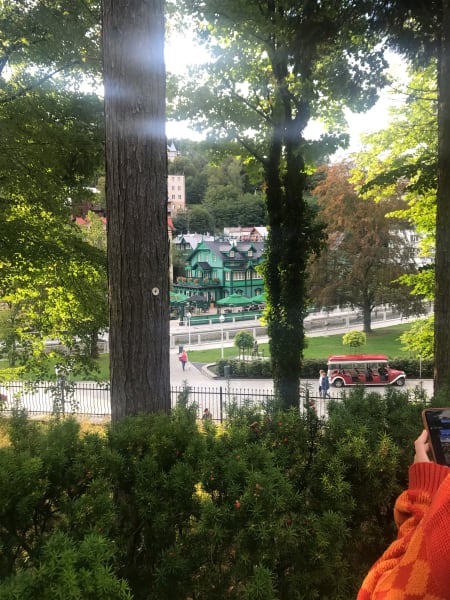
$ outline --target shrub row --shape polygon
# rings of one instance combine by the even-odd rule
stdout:
[[[217,369],[220,376],[224,377],[224,368],[227,364],[230,369],[229,375],[235,377],[262,378],[271,378],[272,376],[270,360],[255,360],[243,361],[236,359],[227,360],[221,359],[217,364]],[[416,379],[420,377],[425,378],[433,378],[433,362],[428,360],[420,361],[418,359],[404,358],[393,358],[390,362],[390,366],[396,369],[405,371],[407,377]],[[327,359],[309,359],[303,361],[301,372],[301,377],[308,378],[318,377],[319,369],[326,369]]]
[[[413,454],[413,441],[420,431],[421,404],[409,402],[406,393],[390,389],[384,397],[354,389],[342,403],[330,403],[327,423],[310,410],[303,415],[297,410],[280,412],[274,407],[230,407],[226,425],[197,424],[195,407],[174,410],[171,415],[152,415],[129,418],[103,430],[83,432],[73,419],[39,424],[20,414],[1,424],[3,431],[0,465],[0,600],[64,599],[105,600],[183,600],[187,598],[239,600],[294,600],[299,599],[346,600],[354,596],[367,569],[394,535],[391,509],[395,497],[406,484],[407,468]]]

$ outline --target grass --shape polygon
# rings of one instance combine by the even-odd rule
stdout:
[[[354,350],[342,344],[342,334],[332,335],[317,337],[307,337],[307,346],[304,353],[304,359],[323,359],[333,354],[344,354],[359,353],[372,354],[377,353],[386,354],[389,358],[406,357],[410,356],[409,352],[401,348],[400,335],[411,328],[412,323],[406,323],[388,327],[376,329],[371,333],[367,335],[367,343],[358,349]],[[191,350],[189,353],[189,358],[192,362],[207,363],[214,362],[220,359],[221,355],[220,347],[200,350]],[[226,347],[224,350],[224,358],[229,358],[236,357],[237,351],[236,347]],[[263,356],[270,356],[269,343],[258,343],[259,351],[264,353]]]
[[[378,329],[367,335],[367,344],[354,351],[349,347],[342,344],[342,334],[307,338],[307,347],[304,353],[304,359],[324,359],[333,354],[370,353],[379,353],[386,354],[389,358],[410,357],[409,352],[402,349],[400,339],[400,335],[411,327],[411,323],[397,325]],[[190,361],[200,363],[212,363],[218,361],[221,357],[221,347],[188,351]],[[93,374],[92,379],[109,380],[109,354],[102,354],[97,362],[99,373]],[[233,358],[237,356],[237,348],[233,347],[224,347],[224,358]],[[259,343],[259,350],[265,357],[270,356],[269,343]],[[0,370],[8,368],[7,361],[0,360]],[[86,380],[86,375],[70,378],[74,380]],[[49,374],[55,374],[53,370]]]

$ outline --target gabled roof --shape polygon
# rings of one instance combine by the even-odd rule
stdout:
[[[231,243],[220,240],[208,241],[210,240],[202,240],[191,254],[189,258],[192,263],[192,258],[199,252],[205,249],[209,249],[211,253],[217,256],[222,261],[227,261],[227,263],[248,261],[248,251],[251,247],[254,253],[251,258],[253,262],[257,262],[262,255],[264,248],[264,242],[255,242],[231,244]],[[234,251],[234,257],[229,256],[229,252],[232,248]]]

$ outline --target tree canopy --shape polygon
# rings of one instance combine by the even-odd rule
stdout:
[[[362,199],[350,182],[351,164],[343,162],[334,164],[326,169],[326,177],[313,191],[319,206],[319,216],[326,224],[327,241],[322,252],[310,262],[310,298],[317,306],[348,305],[358,308],[362,312],[364,332],[371,332],[371,314],[375,307],[384,304],[398,305],[403,314],[420,313],[422,308],[420,298],[412,298],[407,287],[399,283],[399,278],[404,274],[416,273],[415,250],[409,239],[407,220],[398,218],[385,218],[394,211],[404,206],[403,200],[396,195],[383,197],[378,203],[371,199]]]
[[[418,245],[419,255],[425,262],[414,272],[404,274],[400,280],[410,288],[412,294],[431,300],[435,298],[435,271],[434,258],[436,250],[436,207],[438,142],[436,61],[432,59],[427,66],[409,68],[410,77],[403,90],[405,101],[402,107],[391,107],[389,124],[386,128],[363,138],[364,150],[354,156],[355,166],[352,179],[363,197],[376,201],[393,194],[401,194],[406,206],[391,213],[407,221],[419,237]],[[414,353],[428,358],[433,355],[434,327],[434,317],[429,317],[415,327],[413,333],[402,338]]]
[[[0,127],[2,132],[0,159],[0,214],[2,222],[0,277],[0,293],[9,306],[8,317],[14,324],[11,340],[12,348],[19,340],[22,347],[32,347],[34,357],[45,336],[55,337],[74,336],[84,337],[89,330],[98,330],[106,325],[106,291],[103,284],[102,292],[93,282],[105,280],[105,255],[82,240],[78,229],[69,219],[80,201],[88,202],[92,195],[88,188],[95,183],[95,176],[103,161],[102,103],[98,95],[81,91],[81,82],[94,81],[99,69],[99,3],[92,1],[30,3],[4,0],[1,4],[0,21],[1,42],[0,51]]]

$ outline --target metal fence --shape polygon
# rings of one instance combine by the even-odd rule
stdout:
[[[91,382],[71,382],[63,381],[34,384],[23,382],[12,382],[0,385],[0,414],[9,415],[15,409],[24,409],[30,417],[38,418],[55,414],[64,415],[71,414],[93,421],[108,421],[111,417],[110,394],[109,384],[103,384]],[[190,406],[195,405],[199,419],[203,415],[204,408],[208,408],[214,421],[223,422],[231,406],[255,405],[260,406],[266,405],[274,400],[273,390],[234,388],[227,385],[219,385],[215,387],[194,387],[186,386],[171,386],[171,404],[173,408],[181,403]],[[328,399],[317,398],[307,386],[302,386],[299,401],[299,407],[301,411],[307,406],[313,406],[321,417],[326,415]]]

